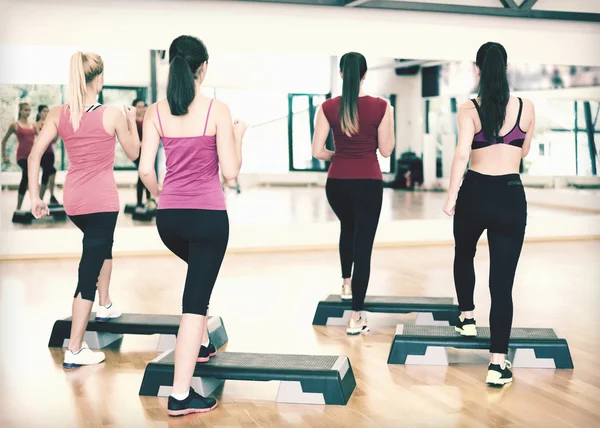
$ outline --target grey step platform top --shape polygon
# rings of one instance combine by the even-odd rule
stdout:
[[[217,368],[222,369],[239,369],[247,371],[270,371],[291,372],[298,373],[302,372],[329,371],[340,371],[343,361],[347,361],[347,357],[333,356],[323,356],[280,354],[247,353],[235,352],[220,352],[208,362],[196,365],[196,372],[201,371],[210,371]],[[174,366],[174,351],[169,351],[155,360],[151,363],[167,366]]]
[[[464,341],[484,341],[489,342],[490,338],[490,331],[489,327],[477,327],[477,337],[471,338],[463,337],[451,326],[435,326],[413,325],[398,325],[396,332],[396,338],[429,340],[434,341],[445,341],[449,340]],[[560,339],[554,330],[550,328],[513,328],[511,331],[510,342],[529,341],[545,341],[543,340],[555,341]]]
[[[367,296],[365,300],[365,306],[370,304],[381,305],[379,304],[388,305],[454,305],[454,299],[450,297],[421,297],[399,296]],[[329,295],[326,300],[321,302],[351,306],[351,300],[342,300],[340,295]]]

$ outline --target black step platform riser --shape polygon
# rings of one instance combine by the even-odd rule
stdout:
[[[347,369],[342,375],[338,369],[334,369],[341,357],[297,356],[292,356],[265,354],[250,354],[220,353],[208,363],[197,363],[194,373],[194,378],[266,382],[270,381],[293,382],[299,382],[303,393],[314,393],[321,394],[326,404],[346,405],[355,388],[356,383],[350,362],[346,359]],[[156,360],[147,364],[139,394],[143,396],[158,396],[161,387],[172,386],[174,373],[173,351],[164,354]],[[314,361],[316,358],[316,364],[323,365],[317,361],[333,358],[334,364],[321,369],[309,368],[312,364],[302,367],[307,361]],[[286,361],[287,367],[281,367],[273,362],[273,367],[268,366],[270,360],[274,362],[273,358]],[[262,357],[260,366],[239,363],[245,361],[256,361]],[[292,367],[295,363],[287,364],[287,358],[297,361],[297,365]]]
[[[432,326],[404,326],[401,334],[395,334],[388,358],[388,364],[406,364],[408,356],[425,356],[427,351],[428,347],[439,348],[478,349],[484,350],[490,348],[489,328],[485,327],[477,329],[483,333],[477,337],[463,337],[454,331],[454,327]],[[509,341],[509,350],[533,349],[536,359],[553,359],[555,368],[568,369],[573,369],[573,364],[568,345],[566,339],[557,337],[554,331],[550,329],[516,329],[512,330],[512,335]],[[421,335],[412,334],[411,331],[420,332]]]
[[[431,313],[435,321],[446,321],[451,325],[455,325],[459,316],[458,306],[447,302],[452,302],[452,298],[421,298],[426,302],[422,303],[414,302],[421,299],[414,297],[392,297],[386,296],[382,297],[368,296],[363,307],[365,311],[374,313],[397,314],[424,313]],[[352,311],[352,304],[351,300],[342,300],[339,295],[330,295],[325,301],[319,301],[313,321],[313,325],[327,325],[328,318],[342,318],[345,311]]]

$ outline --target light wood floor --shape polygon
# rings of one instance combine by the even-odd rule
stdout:
[[[181,426],[210,427],[323,427],[600,427],[600,314],[600,241],[585,242],[526,244],[515,284],[515,327],[553,327],[568,338],[575,366],[571,372],[542,369],[514,369],[515,383],[504,389],[489,389],[483,382],[486,372],[486,352],[464,352],[459,355],[471,362],[448,367],[388,366],[386,361],[396,321],[410,322],[414,316],[370,316],[372,332],[359,337],[348,337],[341,327],[313,327],[311,323],[317,301],[331,292],[338,292],[337,252],[227,255],[213,296],[210,313],[222,316],[230,338],[226,350],[237,351],[349,355],[358,385],[347,406],[284,405],[275,403],[276,384],[229,382],[216,394],[221,406],[209,414],[170,420],[165,413],[166,399],[137,396],[145,365],[156,356],[157,337],[126,336],[118,349],[108,350],[106,364],[69,371],[61,369],[63,350],[46,348],[53,321],[68,315],[77,275],[77,260],[0,262],[0,427],[154,427]],[[370,295],[453,296],[452,247],[422,247],[374,251]],[[147,313],[179,313],[185,271],[183,263],[173,257],[116,259],[112,280],[113,300],[123,311]],[[488,260],[487,248],[481,247],[476,264],[479,283],[475,293],[479,325],[487,325],[489,302],[487,286]]]

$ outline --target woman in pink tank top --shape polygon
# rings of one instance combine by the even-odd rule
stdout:
[[[174,416],[211,411],[218,404],[214,398],[200,396],[190,386],[196,362],[207,362],[217,352],[209,339],[206,324],[209,300],[227,247],[229,227],[224,197],[219,178],[219,166],[227,180],[236,178],[241,166],[241,145],[246,126],[243,122],[232,123],[230,112],[225,104],[202,95],[200,87],[207,71],[208,53],[206,47],[199,39],[189,36],[180,36],[173,41],[169,50],[170,68],[166,99],[150,106],[144,120],[142,150],[139,171],[141,178],[154,197],[159,193],[154,164],[161,139],[165,150],[167,171],[158,205],[157,226],[161,239],[170,250],[189,265],[183,296],[183,314],[176,342],[173,390],[168,402],[168,414]]]
[[[8,130],[2,141],[2,163],[10,163],[6,151],[6,144],[10,136],[14,133],[18,143],[16,152],[17,164],[22,170],[22,175],[18,191],[17,211],[21,210],[22,205],[28,184],[28,178],[27,159],[32,149],[37,132],[35,125],[29,123],[28,118],[31,112],[31,108],[30,104],[26,102],[21,102],[19,106],[18,120],[10,125]]]
[[[96,321],[103,322],[121,315],[112,304],[109,294],[109,284],[112,267],[112,248],[114,231],[119,210],[119,199],[113,171],[116,136],[129,159],[134,160],[139,156],[140,143],[135,122],[135,108],[125,105],[126,118],[118,108],[96,104],[97,95],[102,90],[104,65],[101,57],[94,53],[76,52],[71,59],[67,104],[53,108],[48,115],[29,157],[29,179],[33,215],[38,218],[48,215],[48,206],[40,199],[39,186],[36,179],[39,175],[41,158],[48,147],[57,136],[62,137],[70,161],[70,165],[64,187],[64,207],[71,220],[83,233],[83,250],[79,268],[78,284],[74,296],[72,321],[69,348],[66,352],[63,367],[68,368],[101,363],[105,357],[103,352],[92,352],[82,340],[98,288],[100,305],[96,313]]]
[[[50,205],[60,205],[54,194],[56,172],[57,172],[54,166],[55,160],[54,148],[53,147],[59,139],[58,135],[48,146],[41,159],[42,175],[42,184],[40,193],[40,197],[43,201],[47,189],[49,190],[50,196]],[[42,128],[50,110],[47,105],[40,104],[42,105],[38,105],[38,112],[36,120],[36,126],[38,134]]]

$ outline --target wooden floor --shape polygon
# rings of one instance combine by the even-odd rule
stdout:
[[[526,244],[515,283],[515,327],[554,327],[569,339],[575,370],[514,369],[515,382],[504,389],[490,389],[484,385],[486,352],[467,352],[460,355],[471,362],[448,367],[388,366],[386,361],[396,321],[410,322],[414,316],[370,316],[372,332],[358,337],[348,337],[341,327],[312,327],[311,322],[318,299],[338,290],[337,252],[227,255],[211,303],[211,314],[222,316],[229,335],[227,350],[236,351],[349,355],[358,385],[347,406],[295,405],[275,404],[276,383],[227,382],[216,395],[221,405],[210,414],[168,419],[165,398],[137,396],[145,365],[156,355],[157,337],[125,336],[118,349],[108,350],[105,364],[69,371],[62,370],[63,350],[46,348],[53,321],[69,315],[77,272],[77,260],[0,262],[0,427],[165,427],[170,426],[221,427],[366,427],[600,427],[600,264],[600,241]],[[423,247],[374,251],[370,295],[453,296],[452,247]],[[113,301],[124,312],[178,314],[185,272],[183,263],[173,257],[115,259],[112,286]],[[488,262],[487,247],[482,247],[477,257],[476,312],[480,325],[486,325],[489,306],[487,284]]]

